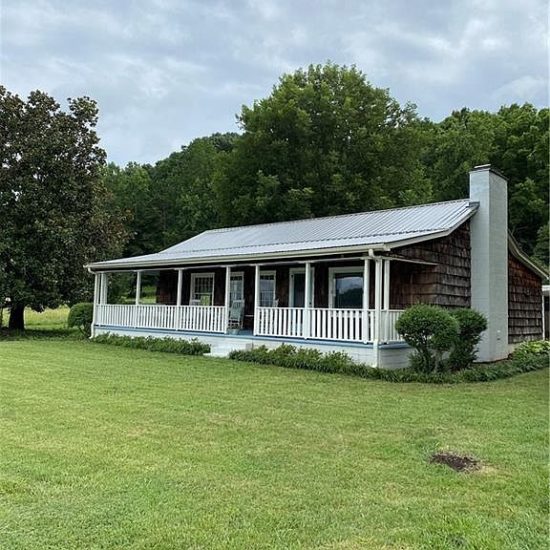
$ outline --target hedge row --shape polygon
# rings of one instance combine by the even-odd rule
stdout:
[[[362,364],[354,363],[347,354],[339,352],[323,354],[313,349],[296,348],[289,345],[283,345],[270,350],[263,346],[246,351],[234,351],[229,354],[230,359],[279,366],[287,368],[296,368],[357,376],[363,378],[381,380],[404,383],[413,382],[443,384],[451,384],[467,382],[480,382],[496,380],[513,376],[519,374],[548,367],[550,354],[550,343],[533,342],[520,345],[509,359],[497,363],[477,365],[459,372],[446,372],[428,373],[416,372],[410,368],[393,370],[375,368]]]
[[[101,334],[91,340],[96,343],[109,344],[123,347],[180,354],[185,355],[201,355],[210,352],[210,346],[197,340],[182,340],[169,338],[141,337],[120,336],[111,334]]]

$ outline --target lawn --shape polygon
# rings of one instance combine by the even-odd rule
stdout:
[[[547,548],[548,371],[540,371],[493,383],[454,386],[402,385],[206,358],[190,358],[96,344],[85,341],[44,338],[0,341],[0,502],[1,548],[355,548]],[[481,459],[485,467],[475,473],[457,473],[445,466],[428,464],[429,455],[440,448],[469,453]]]

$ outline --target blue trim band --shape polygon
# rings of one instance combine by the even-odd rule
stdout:
[[[365,349],[372,349],[373,343],[366,344],[357,342],[334,340],[305,339],[301,338],[289,338],[270,336],[255,336],[252,334],[231,334],[212,332],[198,332],[180,331],[173,329],[143,328],[131,327],[125,327],[106,325],[94,325],[96,329],[143,333],[154,333],[170,335],[176,334],[193,338],[200,338],[201,336],[252,340],[263,341],[273,341],[292,344],[293,343],[310,344],[330,346],[335,345],[350,347],[357,347]],[[403,342],[395,342],[397,343],[382,344],[378,345],[380,349],[393,349],[408,348],[409,346]]]

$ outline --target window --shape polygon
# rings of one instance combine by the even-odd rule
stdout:
[[[195,274],[191,274],[191,304],[209,305],[213,305],[214,291],[214,273],[201,273]]]
[[[276,276],[274,271],[272,272],[260,272],[259,307],[275,307]]]
[[[230,282],[230,307],[235,300],[244,300],[244,274],[241,272],[231,273]]]
[[[357,268],[334,268],[330,270],[330,303],[333,308],[349,308],[358,309],[362,308],[363,292],[363,272]]]

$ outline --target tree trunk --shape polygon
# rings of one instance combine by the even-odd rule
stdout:
[[[25,307],[24,304],[15,303],[10,307],[9,328],[11,330],[24,330],[24,311]]]

